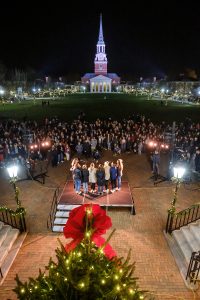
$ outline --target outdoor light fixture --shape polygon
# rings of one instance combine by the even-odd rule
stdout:
[[[174,177],[179,180],[182,178],[185,172],[185,168],[184,168],[180,166],[176,166],[172,169],[174,169]]]
[[[154,146],[154,144],[151,140],[151,142],[149,142],[149,146],[152,147]]]
[[[177,195],[179,187],[180,187],[181,180],[185,172],[185,168],[184,168],[180,165],[175,165],[173,169],[174,171],[174,177],[171,179],[175,182],[176,186],[175,187],[173,200],[171,202],[171,208],[169,209],[169,213],[173,215],[174,213],[175,215],[176,209]]]
[[[15,164],[14,166],[8,167],[7,170],[10,178],[12,179],[17,177],[18,168]]]
[[[161,144],[161,148],[164,149],[169,149],[169,146],[166,144]]]
[[[25,215],[25,211],[24,207],[21,206],[21,202],[19,198],[19,189],[16,185],[18,169],[18,166],[14,165],[13,166],[7,167],[7,170],[10,178],[10,182],[12,185],[14,189],[15,199],[17,206],[17,208],[14,212],[13,210],[6,207],[4,207],[5,210],[11,212],[12,214],[12,216],[17,216],[19,217],[19,221],[20,231],[26,231],[26,225],[24,215]],[[16,219],[15,221],[15,226],[16,224]]]
[[[41,145],[43,147],[48,147],[49,146],[49,142],[45,141],[47,142],[42,142]]]
[[[16,165],[14,165],[10,167],[7,167],[7,170],[10,178],[10,182],[13,186],[15,194],[15,199],[17,203],[17,205],[21,206],[20,205],[20,203],[18,197],[19,192],[17,186],[16,188],[16,183],[18,168]]]
[[[0,95],[3,95],[4,94],[4,90],[1,89],[0,91]]]
[[[38,145],[34,144],[35,145],[30,145],[30,149],[33,149],[31,150],[36,149],[38,148]]]
[[[158,145],[159,144],[153,141],[151,141],[148,143],[149,147],[157,147]]]

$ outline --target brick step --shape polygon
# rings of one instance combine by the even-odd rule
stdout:
[[[19,230],[17,229],[11,228],[9,225],[10,229],[7,233],[6,237],[2,244],[0,248],[0,267],[4,261],[4,260],[6,256],[10,250],[12,246],[17,238],[19,234]]]
[[[2,274],[3,274],[3,278],[0,278],[0,285],[2,284],[6,277],[12,264],[16,257],[26,237],[27,233],[27,232],[20,234],[14,242],[11,249],[8,252],[3,262],[0,266],[1,266]]]
[[[60,225],[55,225],[54,224],[53,229],[52,231],[55,232],[63,232],[64,226]]]
[[[190,224],[189,227],[190,230],[198,241],[200,245],[200,224],[196,223],[198,224]],[[200,246],[199,249],[200,251]]]
[[[54,225],[65,225],[68,219],[69,218],[56,218],[54,221]]]
[[[71,212],[67,211],[57,211],[55,217],[58,218],[68,218],[69,217],[69,213]]]
[[[1,229],[4,225],[4,223],[0,221],[0,231]]]
[[[172,232],[172,235],[176,241],[185,259],[187,263],[188,264],[189,264],[192,252],[191,248],[188,243],[186,239],[182,230],[176,230]]]
[[[188,243],[188,244],[190,247],[192,252],[195,251],[195,252],[200,250],[200,235],[198,239],[196,237],[193,233],[188,226],[186,227],[182,227],[181,230],[183,233],[185,238]],[[200,231],[199,232],[200,234]]]
[[[191,289],[189,290],[194,290],[198,289],[198,284],[194,285],[192,282],[191,284],[189,280],[190,279],[186,280],[187,269],[188,271],[188,265],[182,252],[175,238],[173,238],[173,233],[171,237],[171,235],[165,233],[165,231],[164,230],[164,235],[167,241],[169,247],[173,256],[178,267],[183,280],[187,288]]]
[[[9,231],[11,230],[11,227],[9,225],[5,225],[1,227],[0,234],[0,248],[1,246],[5,240]],[[0,257],[1,259],[1,255]]]
[[[58,210],[62,210],[69,211],[77,207],[82,206],[80,205],[66,205],[58,204],[57,209]]]

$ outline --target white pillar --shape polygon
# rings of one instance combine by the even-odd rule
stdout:
[[[100,91],[100,83],[98,83],[98,94]]]
[[[111,92],[111,82],[109,85],[109,92]]]

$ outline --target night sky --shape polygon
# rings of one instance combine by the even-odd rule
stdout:
[[[178,1],[159,2],[149,1],[147,5],[144,1],[121,1],[121,5],[111,1],[104,2],[96,1],[79,4],[75,1],[67,1],[63,2],[27,1],[26,5],[18,1],[14,4],[11,0],[1,4],[0,27],[1,40],[0,53],[0,61],[9,68],[34,69],[44,75],[55,76],[61,76],[71,74],[78,74],[82,75],[86,72],[93,72],[93,66],[99,27],[99,15],[102,11],[104,36],[108,61],[108,71],[117,73],[127,78],[132,77],[143,77],[152,76],[163,77],[167,75],[175,75],[186,72],[186,70],[194,70],[199,76],[200,70],[200,11],[195,3],[191,1],[186,4],[174,3]]]

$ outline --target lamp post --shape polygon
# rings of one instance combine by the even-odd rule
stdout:
[[[4,90],[2,89],[0,89],[0,95],[3,96],[4,94]]]
[[[19,228],[20,232],[25,232],[26,230],[25,212],[25,208],[21,206],[21,202],[19,199],[19,190],[16,184],[17,177],[18,167],[15,165],[12,166],[7,168],[8,173],[10,178],[10,183],[13,185],[14,189],[15,196],[15,200],[17,204],[17,209],[14,211],[5,207],[5,209],[9,211],[11,214],[11,219],[14,218],[14,223],[16,227],[17,217],[18,218],[19,226],[19,227],[16,228]]]
[[[16,183],[18,169],[19,168],[15,165],[12,166],[7,168],[8,173],[10,178],[10,182],[13,186],[14,188],[15,198],[18,208],[22,207],[21,206],[21,203],[18,197],[19,193],[19,189],[17,188]]]
[[[177,165],[173,168],[174,170],[174,177],[172,179],[176,184],[174,192],[174,196],[172,201],[171,204],[170,212],[173,214],[175,213],[176,209],[177,196],[178,190],[180,186],[181,180],[185,172],[185,168],[182,167]]]

